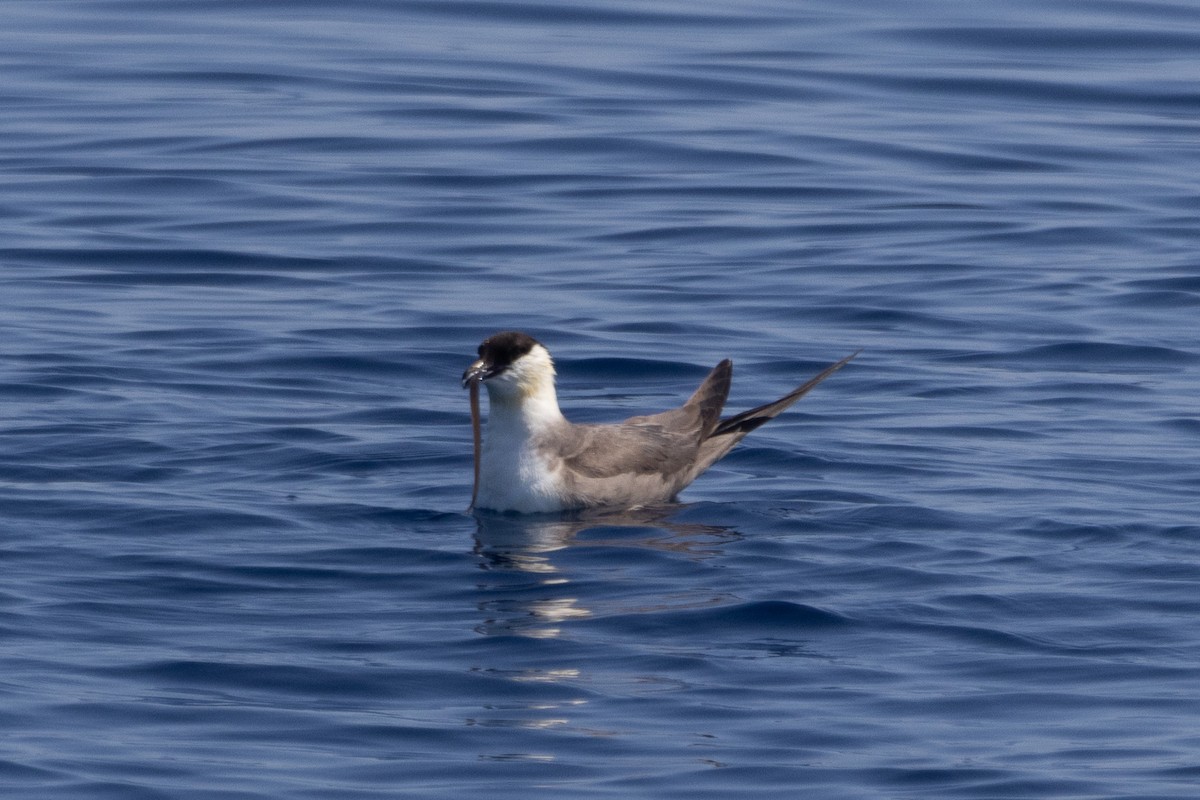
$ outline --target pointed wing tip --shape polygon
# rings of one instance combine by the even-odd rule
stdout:
[[[862,347],[853,353],[836,362],[832,363],[811,379],[777,401],[771,402],[719,421],[713,431],[713,435],[738,430],[743,436],[775,416],[798,400],[835,372],[839,370],[862,352]]]
[[[818,382],[828,376],[837,371],[864,352],[865,348],[860,348],[851,353],[838,361],[831,364],[820,373]]]

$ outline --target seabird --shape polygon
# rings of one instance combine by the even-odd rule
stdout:
[[[487,388],[489,400],[487,432],[478,464],[476,509],[529,513],[552,512],[595,507],[631,508],[673,501],[676,495],[754,429],[769,421],[855,357],[857,352],[833,364],[780,399],[721,420],[720,416],[731,386],[732,361],[723,359],[682,406],[653,415],[633,417],[616,424],[573,424],[564,417],[557,402],[554,365],[548,350],[530,335],[509,330],[486,338],[478,348],[479,358],[468,367],[462,377],[464,389],[479,381]]]

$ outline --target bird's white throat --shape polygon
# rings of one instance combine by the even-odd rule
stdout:
[[[517,360],[501,374],[484,382],[489,398],[489,432],[496,423],[507,428],[523,428],[528,435],[551,425],[561,423],[564,419],[558,405],[555,383],[556,372],[548,351],[540,345],[535,345],[529,352]]]

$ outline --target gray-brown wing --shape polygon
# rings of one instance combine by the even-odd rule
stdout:
[[[623,474],[661,474],[667,479],[690,472],[701,443],[716,426],[730,387],[732,363],[725,359],[713,369],[683,406],[654,415],[633,417],[618,425],[573,425],[568,435],[563,438],[559,454],[568,468],[588,477],[605,478]]]
[[[698,426],[693,425],[682,429],[643,419],[630,420],[617,425],[574,425],[569,435],[562,437],[558,455],[562,458],[567,468],[588,478],[608,478],[623,474],[658,474],[670,476],[691,468],[699,448]]]

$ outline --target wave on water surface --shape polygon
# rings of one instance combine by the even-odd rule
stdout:
[[[6,569],[0,592],[0,793],[19,798],[246,798],[731,796],[1029,798],[1194,797],[1200,478],[1196,391],[1197,236],[1196,15],[1189,3],[760,2],[714,11],[676,2],[194,2],[7,3],[0,52],[6,70],[0,262],[0,546]],[[471,431],[460,375],[486,334],[526,329],[556,354],[561,403],[572,420],[611,421],[675,406],[721,358],[736,363],[731,412],[772,398],[860,347],[859,358],[723,459],[669,507],[616,516],[548,518],[470,515]]]

